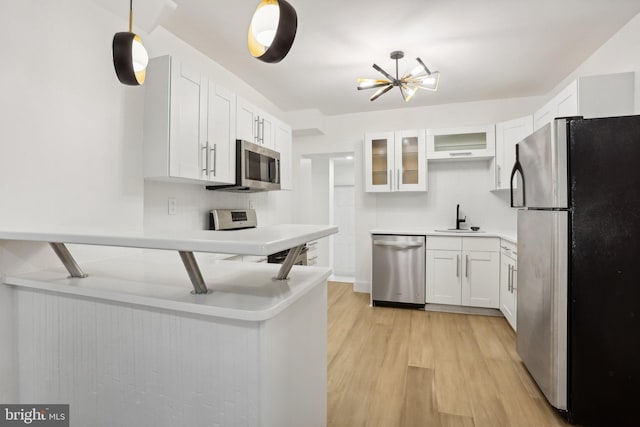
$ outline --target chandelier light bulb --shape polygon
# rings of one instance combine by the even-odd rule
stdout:
[[[280,17],[280,8],[274,4],[265,4],[258,7],[251,21],[251,31],[258,42],[266,47],[270,47],[276,34]]]
[[[147,68],[149,58],[146,50],[138,37],[133,39],[132,46],[132,60],[134,72],[138,72],[142,71]]]

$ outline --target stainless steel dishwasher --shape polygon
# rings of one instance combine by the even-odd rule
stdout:
[[[372,239],[372,297],[373,305],[397,305],[419,307],[424,307],[425,301],[426,267],[425,236],[395,235],[389,235],[373,234]]]

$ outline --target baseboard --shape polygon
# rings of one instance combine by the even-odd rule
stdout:
[[[353,290],[354,292],[365,293],[370,293],[371,287],[370,282],[356,281],[354,283]]]
[[[452,305],[437,304],[427,303],[424,309],[425,311],[444,312],[448,313],[469,314],[482,315],[500,317],[504,317],[500,310],[498,309],[471,307]]]

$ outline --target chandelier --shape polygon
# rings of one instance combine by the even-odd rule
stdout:
[[[396,61],[396,76],[394,77],[377,65],[373,63],[373,68],[382,74],[387,79],[378,79],[358,78],[358,90],[377,88],[378,90],[371,96],[370,101],[374,101],[394,87],[398,86],[403,98],[407,103],[412,98],[418,89],[424,89],[434,91],[438,90],[439,75],[438,71],[431,72],[419,57],[415,60],[419,63],[410,71],[406,73],[400,79],[398,71],[398,60],[404,57],[404,52],[400,51],[394,51],[390,53],[390,58]]]

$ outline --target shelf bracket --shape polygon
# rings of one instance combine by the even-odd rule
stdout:
[[[88,275],[84,273],[79,266],[68,250],[64,243],[49,242],[49,243],[53,250],[59,258],[69,273],[71,278],[84,278]]]
[[[300,245],[290,249],[275,279],[278,280],[288,280],[288,275],[294,264],[296,259],[300,254],[304,246],[305,245]]]
[[[179,251],[179,254],[191,281],[194,289],[191,294],[205,294],[209,293],[196,260],[192,252],[186,251]]]

